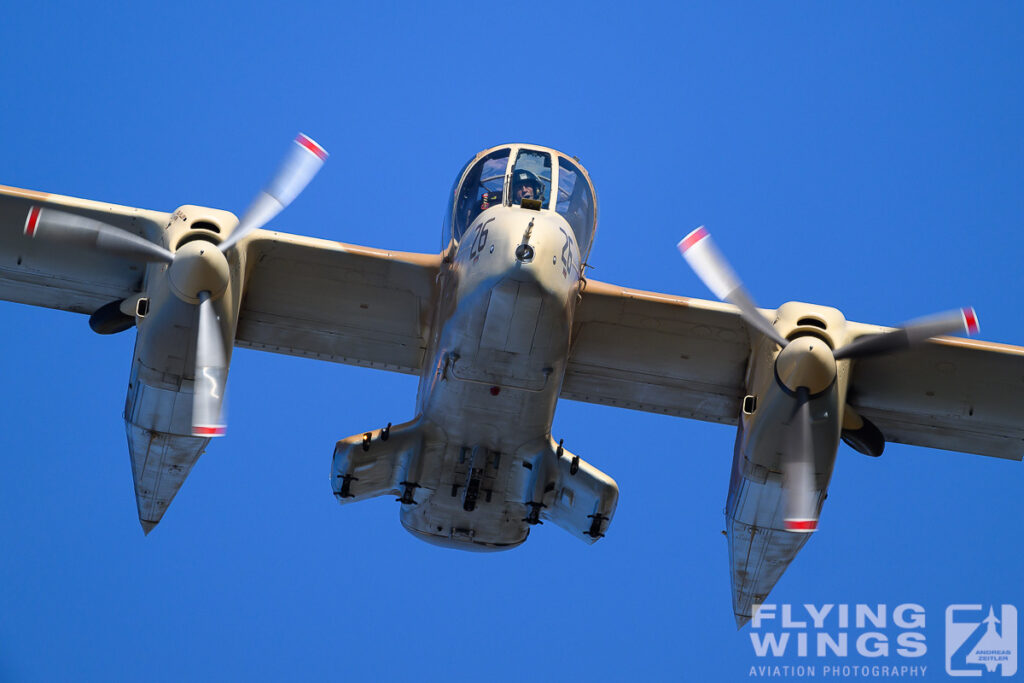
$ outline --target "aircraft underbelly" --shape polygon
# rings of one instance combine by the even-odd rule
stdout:
[[[523,443],[548,435],[565,370],[569,341],[569,312],[563,298],[547,291],[534,280],[507,277],[497,281],[489,290],[462,302],[458,314],[447,321],[430,388],[423,406],[424,417],[441,428],[450,441],[487,447],[500,452],[515,452]]]
[[[419,486],[414,504],[402,504],[400,519],[406,529],[422,540],[438,545],[476,551],[492,551],[512,548],[524,542],[530,532],[523,509],[525,478],[520,464],[517,471],[515,453],[503,453],[482,447],[466,447],[449,442],[429,441],[425,445]]]
[[[521,544],[530,532],[523,503],[530,499],[525,478],[529,473],[522,465],[524,458],[532,458],[549,433],[565,367],[569,335],[568,314],[558,297],[549,296],[536,282],[508,276],[494,284],[487,293],[462,302],[459,314],[448,321],[443,336],[452,350],[442,356],[442,380],[435,383],[425,404],[424,419],[434,425],[446,441],[442,446],[425,448],[424,468],[434,470],[430,487],[414,506],[403,506],[401,518],[405,528],[421,539],[436,544],[473,550],[503,550]],[[478,488],[472,509],[465,510],[465,495],[474,486]]]

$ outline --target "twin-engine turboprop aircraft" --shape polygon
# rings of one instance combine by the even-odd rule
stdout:
[[[1024,348],[934,336],[978,329],[973,310],[966,309],[892,329],[849,322],[836,309],[790,302],[773,311],[757,309],[702,227],[678,245],[705,284],[725,303],[643,292],[587,279],[585,271],[597,221],[596,194],[580,162],[549,148],[520,144],[498,146],[475,155],[455,179],[439,254],[412,254],[359,247],[260,229],[299,194],[328,156],[321,146],[300,134],[282,167],[240,221],[225,211],[186,205],[169,214],[0,186],[0,298],[88,314],[92,329],[105,334],[138,328],[124,416],[141,525],[147,534],[159,522],[210,438],[223,435],[222,399],[234,345],[420,375],[416,414],[403,424],[365,431],[337,443],[331,469],[333,492],[341,504],[381,495],[395,495],[403,526],[422,540],[454,548],[483,551],[511,548],[525,541],[532,526],[549,520],[590,544],[606,534],[617,504],[617,484],[552,438],[551,425],[558,397],[739,425],[726,510],[736,619],[745,624],[815,528],[841,439],[863,454],[878,456],[886,440],[1021,460],[1024,404],[1015,378],[1024,375]]]

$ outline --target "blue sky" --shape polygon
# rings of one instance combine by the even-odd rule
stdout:
[[[596,184],[601,209],[590,277],[654,291],[710,297],[673,247],[692,227],[706,223],[762,307],[794,300],[837,306],[849,319],[886,325],[965,304],[978,308],[984,339],[1024,344],[1020,303],[1024,95],[1024,9],[1013,3],[573,3],[458,7],[440,3],[203,4],[11,7],[0,25],[0,183],[166,211],[188,202],[242,212],[299,129],[323,143],[332,156],[313,184],[272,226],[280,230],[408,251],[435,251],[452,177],[475,151],[506,141],[534,141],[579,156]],[[145,538],[138,525],[121,414],[135,335],[99,338],[80,316],[0,303],[4,398],[0,450],[0,680],[440,679],[469,673],[495,680],[746,679],[751,665],[797,661],[759,659],[731,614],[723,514],[734,433],[733,428],[570,402],[560,402],[552,431],[572,450],[616,478],[622,495],[608,537],[591,547],[546,524],[516,551],[481,557],[419,543],[399,526],[397,506],[388,498],[340,508],[330,494],[328,473],[335,440],[412,417],[416,379],[239,349],[231,364],[229,435],[209,448],[155,533]],[[927,609],[927,673],[943,677],[943,614],[948,603],[1010,603],[1024,609],[1019,523],[1024,464],[891,444],[877,461],[842,447],[820,527],[772,594],[773,603],[919,603]]]

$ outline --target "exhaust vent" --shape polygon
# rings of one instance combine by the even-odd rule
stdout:
[[[205,230],[191,230],[183,235],[177,243],[175,247],[175,251],[179,250],[186,244],[197,241],[205,241],[216,245],[221,242],[220,237]],[[197,223],[194,225],[204,225],[204,223]]]
[[[212,232],[220,235],[221,230],[219,226],[213,222],[207,221],[197,221],[192,224],[192,229],[197,230],[204,230]]]
[[[818,328],[823,330],[827,329],[825,322],[817,318],[811,317],[803,317],[798,320],[797,323],[798,326],[810,326]]]

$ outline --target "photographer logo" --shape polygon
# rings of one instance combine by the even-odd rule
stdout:
[[[949,605],[946,611],[946,647],[945,656],[946,672],[951,676],[965,676],[976,677],[998,672],[1003,677],[1013,676],[1017,670],[1017,638],[1018,616],[1016,608],[1012,605],[994,605],[968,605]]]

